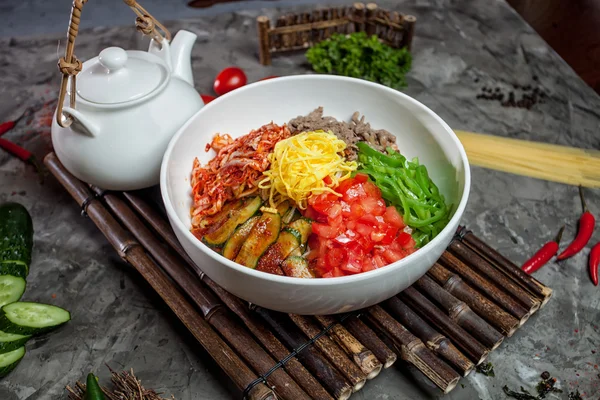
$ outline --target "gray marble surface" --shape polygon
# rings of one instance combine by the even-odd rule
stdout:
[[[240,398],[230,382],[149,287],[117,256],[91,221],[80,216],[76,204],[51,177],[41,184],[33,169],[0,151],[0,201],[20,201],[32,212],[35,229],[35,251],[25,299],[56,304],[70,309],[74,320],[58,331],[31,341],[22,364],[0,383],[0,400],[65,398],[64,386],[84,377],[89,370],[97,370],[102,380],[107,378],[106,362],[114,368],[133,368],[145,384],[182,399],[215,399]],[[596,149],[600,144],[600,99],[503,0],[381,0],[379,5],[418,16],[414,50],[414,61],[405,92],[433,109],[454,128]],[[553,262],[535,274],[537,278],[555,289],[555,297],[520,330],[489,357],[496,369],[495,379],[473,373],[444,399],[503,399],[502,386],[533,388],[544,369],[559,379],[558,385],[567,392],[577,388],[591,400],[600,397],[600,371],[593,366],[600,363],[600,291],[591,284],[585,269],[589,248],[560,265]],[[562,224],[567,224],[565,239],[573,238],[580,210],[576,187],[506,174],[474,167],[472,193],[463,223],[519,264],[552,237]],[[309,72],[302,55],[277,57],[269,68],[258,65],[255,20],[259,9],[168,23],[172,32],[184,28],[199,34],[192,58],[197,90],[209,93],[213,78],[221,68],[234,64],[245,69],[251,81],[273,74],[283,75]],[[59,81],[57,44],[64,44],[64,36],[0,38],[0,119],[15,117],[23,106],[45,104],[51,113]],[[415,370],[400,362],[366,385],[353,399],[437,399],[443,396]],[[110,45],[142,49],[147,45],[131,27],[86,29],[78,37],[76,53],[83,61]],[[499,103],[475,99],[483,85],[510,89],[513,84],[534,84],[534,75],[550,97],[530,110],[502,107]],[[42,156],[50,149],[50,133],[42,112],[5,135]],[[597,191],[585,190],[592,213],[600,214],[600,196]],[[272,17],[281,10],[271,9],[262,11]],[[551,398],[568,398],[566,393]]]

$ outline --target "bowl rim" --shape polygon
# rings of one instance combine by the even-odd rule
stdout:
[[[191,243],[214,260],[243,274],[275,283],[284,284],[316,286],[324,286],[356,283],[399,270],[406,264],[426,253],[428,249],[436,248],[453,225],[458,225],[466,207],[470,192],[471,184],[471,174],[468,159],[463,146],[455,133],[446,122],[439,117],[435,112],[417,100],[401,92],[377,83],[355,78],[332,75],[302,74],[275,78],[252,83],[217,98],[204,106],[190,118],[172,137],[164,154],[160,172],[160,182],[161,196],[171,224],[176,226]],[[215,252],[195,237],[179,218],[175,210],[169,195],[167,178],[170,158],[175,146],[190,124],[198,118],[205,111],[226,100],[231,93],[241,93],[256,87],[273,85],[282,80],[293,81],[307,79],[318,80],[335,80],[341,82],[349,82],[383,90],[401,97],[427,113],[444,128],[458,149],[464,172],[464,186],[460,199],[453,216],[439,234],[431,241],[417,251],[400,260],[381,268],[348,276],[327,278],[309,279],[276,275],[246,267],[236,263]]]

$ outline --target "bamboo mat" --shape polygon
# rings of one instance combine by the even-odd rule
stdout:
[[[107,192],[79,181],[64,169],[53,152],[43,162],[105,236],[121,257],[137,270],[160,296],[240,390],[243,398],[254,400],[295,399],[344,400],[360,390],[383,369],[391,366],[399,359],[416,367],[444,393],[448,393],[495,349],[525,323],[530,316],[546,304],[552,295],[552,290],[530,276],[461,226],[448,249],[426,275],[400,294],[373,307],[344,315],[322,316],[289,315],[251,305],[227,292],[210,279],[189,259],[176,239],[163,213],[136,193]]]

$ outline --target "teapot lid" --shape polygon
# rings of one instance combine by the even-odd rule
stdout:
[[[147,53],[132,51],[128,52],[118,47],[109,47],[102,51],[97,58],[87,61],[77,79],[77,94],[82,98],[92,103],[105,104],[111,104],[122,103],[138,99],[148,94],[157,88],[167,79],[168,73],[164,66],[147,58]]]

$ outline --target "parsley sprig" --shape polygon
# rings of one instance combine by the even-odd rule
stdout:
[[[410,52],[406,48],[396,49],[379,41],[376,35],[369,36],[364,32],[358,32],[347,35],[335,33],[328,39],[317,44],[307,51],[306,56],[314,71],[321,73],[333,74],[364,79],[382,84],[395,89],[399,89],[406,86],[405,74],[410,70],[412,59]]]

